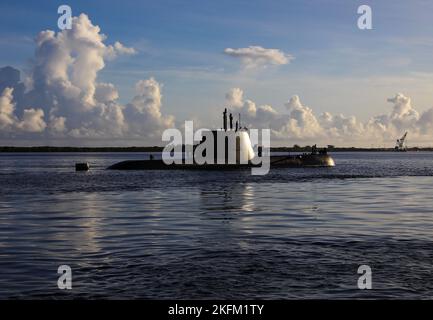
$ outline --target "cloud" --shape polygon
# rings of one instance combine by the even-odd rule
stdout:
[[[29,132],[42,132],[46,128],[46,124],[44,120],[44,111],[41,109],[36,109],[32,108],[30,109],[26,109],[24,110],[23,119],[22,121],[18,123],[18,127],[24,131]]]
[[[97,83],[96,85],[95,92],[94,96],[97,101],[104,103],[108,103],[108,102],[117,100],[119,98],[119,94],[116,88],[113,84],[109,83]]]
[[[161,85],[153,78],[146,80],[140,80],[136,85],[136,90],[137,94],[133,100],[132,105],[138,112],[143,114],[148,113],[151,115],[158,117],[160,116],[160,110],[162,97],[161,92]]]
[[[30,132],[42,132],[46,128],[46,124],[44,120],[44,111],[40,109],[29,108],[24,110],[21,122],[15,114],[15,104],[13,101],[13,88],[6,87],[0,97],[0,130],[7,132],[17,131]]]
[[[322,133],[322,129],[319,122],[314,114],[312,109],[302,104],[299,97],[295,95],[290,98],[286,106],[289,111],[289,121],[285,124],[284,130],[288,135],[293,136],[297,138],[309,138],[318,136]]]
[[[136,94],[126,103],[121,103],[115,84],[99,81],[98,75],[108,61],[124,54],[135,54],[136,50],[120,43],[106,44],[106,37],[97,26],[93,24],[87,15],[82,14],[72,20],[72,29],[56,32],[49,30],[40,32],[35,39],[35,52],[29,71],[21,82],[20,72],[12,67],[0,68],[0,136],[2,141],[20,141],[60,139],[82,145],[86,141],[106,142],[115,145],[125,141],[144,144],[161,143],[161,134],[164,129],[175,126],[175,117],[163,113],[163,85],[153,77],[138,81],[135,86]],[[433,107],[421,113],[413,106],[410,98],[400,93],[388,99],[391,107],[389,112],[372,116],[368,121],[361,121],[353,116],[327,112],[317,115],[312,107],[305,105],[298,96],[292,96],[286,104],[276,108],[268,104],[259,105],[244,95],[242,88],[233,88],[226,95],[226,101],[233,112],[242,114],[242,124],[258,128],[270,128],[275,142],[283,144],[303,142],[348,145],[368,145],[393,141],[405,131],[409,131],[411,140],[430,143],[433,132]],[[278,50],[252,46],[247,48],[234,49],[226,48],[225,53],[240,59],[247,68],[287,64],[293,57]]]
[[[252,69],[262,67],[266,67],[270,65],[284,65],[289,63],[295,58],[291,55],[283,52],[277,49],[267,49],[260,46],[250,46],[246,48],[239,48],[235,49],[231,48],[225,48],[224,53],[230,56],[240,59],[243,65],[246,69]]]
[[[389,143],[402,135],[404,131],[409,131],[412,141],[420,141],[431,142],[431,137],[433,133],[433,107],[420,114],[412,105],[410,98],[400,93],[386,100],[392,104],[392,108],[389,113],[373,116],[368,121],[362,122],[355,117],[338,114],[334,115],[329,112],[325,112],[317,116],[312,108],[305,106],[297,95],[292,96],[285,105],[287,112],[279,112],[269,105],[256,106],[254,102],[244,98],[244,92],[239,88],[233,88],[226,95],[226,101],[234,113],[242,112],[243,125],[253,128],[270,128],[274,144],[303,143],[315,143],[347,145],[367,145],[383,143]]]
[[[3,130],[9,130],[14,127],[17,121],[17,119],[14,114],[15,106],[13,102],[13,90],[14,89],[6,87],[0,97],[0,129]]]
[[[173,116],[163,116],[161,112],[162,100],[162,96],[161,92],[162,86],[153,78],[145,80],[140,80],[136,85],[136,95],[127,106],[126,113],[129,119],[134,119],[130,121],[130,132],[134,135],[139,137],[142,133],[142,129],[143,127],[147,128],[149,132],[148,135],[154,139],[161,138],[162,133],[162,129],[173,127],[175,125]]]
[[[229,106],[238,107],[242,106],[243,102],[243,91],[239,88],[232,88],[226,95],[226,100]]]
[[[111,47],[111,45],[107,47],[107,51],[106,55],[108,58],[113,59],[120,55],[124,54],[125,55],[133,55],[137,53],[136,49],[131,47],[127,47],[125,46],[121,43],[117,41]]]
[[[65,132],[66,128],[66,118],[61,116],[57,117],[56,116],[51,114],[49,118],[49,129],[53,134],[57,134]]]
[[[411,125],[411,123],[419,121],[419,113],[412,107],[411,102],[411,98],[407,97],[400,93],[399,93],[394,97],[386,100],[394,105],[393,110],[390,116],[390,120],[397,124],[401,127],[402,126],[406,126]]]
[[[248,99],[244,101],[243,97],[244,93],[242,89],[238,88],[233,88],[225,95],[227,106],[232,107],[235,111],[240,113],[250,118],[254,118],[256,115],[257,109],[256,105],[253,101],[249,100]]]
[[[87,15],[82,14],[72,19],[72,29],[56,32],[49,30],[40,32],[35,39],[35,56],[29,72],[24,82],[20,81],[20,71],[10,67],[0,69],[0,88],[3,92],[0,101],[0,129],[2,137],[31,138],[30,133],[40,133],[46,138],[60,138],[69,139],[86,138],[110,141],[135,137],[146,143],[157,143],[160,139],[162,130],[174,125],[174,117],[162,115],[162,102],[161,85],[153,78],[137,82],[137,95],[126,105],[119,103],[119,93],[114,84],[98,81],[98,74],[105,66],[107,60],[113,59],[122,54],[135,54],[137,50],[125,46],[118,41],[111,45],[105,44],[106,37],[97,25],[93,24]],[[21,114],[21,121],[17,118]],[[149,138],[155,138],[152,142]]]

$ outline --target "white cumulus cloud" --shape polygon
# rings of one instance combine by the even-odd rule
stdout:
[[[226,95],[226,103],[231,107],[230,111],[236,113],[241,112],[243,116],[243,124],[249,127],[271,129],[272,137],[277,144],[304,143],[313,143],[368,146],[375,144],[390,143],[403,134],[403,132],[408,131],[412,140],[430,142],[433,134],[433,107],[420,114],[412,105],[410,98],[400,93],[386,100],[392,104],[392,108],[389,113],[373,116],[368,121],[362,122],[355,117],[338,114],[333,115],[328,111],[316,116],[313,109],[303,104],[297,95],[292,96],[285,105],[287,112],[279,112],[269,105],[257,106],[252,100],[244,99],[244,92],[239,88],[233,88]]]
[[[136,86],[138,94],[126,105],[119,103],[119,93],[114,84],[98,81],[98,74],[105,66],[107,60],[113,59],[122,54],[130,55],[137,53],[134,48],[127,47],[117,41],[112,45],[107,45],[105,36],[97,25],[94,25],[86,14],[82,14],[72,18],[72,29],[56,32],[49,30],[40,32],[35,39],[35,55],[30,71],[26,76],[25,83],[20,81],[19,72],[10,67],[0,69],[0,89],[3,93],[0,97],[0,129],[3,137],[15,137],[30,138],[29,133],[42,133],[47,138],[56,138],[61,137],[66,139],[81,138],[102,139],[106,141],[135,137],[149,144],[149,138],[155,138],[152,142],[159,143],[162,129],[174,126],[174,118],[163,114],[161,110],[162,106],[161,84],[153,78],[139,81]],[[17,115],[22,115],[20,120]]]
[[[0,96],[0,129],[3,130],[10,130],[15,124],[17,120],[14,114],[15,109],[15,105],[13,102],[13,89],[11,88],[5,88],[1,95]]]
[[[129,119],[131,119],[130,124],[130,132],[138,137],[143,132],[142,128],[147,128],[149,135],[153,138],[161,138],[162,133],[162,129],[174,127],[174,116],[163,116],[161,112],[162,101],[161,84],[157,82],[154,78],[151,78],[146,80],[140,80],[136,85],[136,95],[127,106],[126,113]]]
[[[42,132],[46,128],[46,124],[44,120],[44,111],[41,109],[29,108],[24,110],[23,113],[22,120],[19,120],[15,113],[15,104],[13,101],[13,88],[6,87],[0,97],[0,130],[7,132],[17,131],[30,132],[36,133],[37,132]]]
[[[224,53],[230,56],[240,59],[242,63],[245,68],[250,69],[261,67],[265,67],[271,65],[284,65],[289,63],[294,58],[292,55],[285,53],[278,49],[270,49],[264,48],[260,46],[251,46],[244,48],[225,48]]]
[[[25,109],[23,114],[23,118],[21,122],[18,123],[18,127],[24,131],[29,132],[42,132],[46,128],[46,124],[44,120],[44,111],[41,109],[37,109],[32,108],[28,109]]]

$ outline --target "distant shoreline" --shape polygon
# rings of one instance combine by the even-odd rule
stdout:
[[[163,152],[163,147],[156,146],[148,147],[52,147],[46,146],[24,147],[0,146],[0,153],[10,153],[19,152],[23,153],[28,152],[40,153],[61,152],[67,153],[68,152]],[[367,148],[345,147],[334,147],[326,149],[330,152],[394,152],[394,148]],[[300,147],[272,147],[270,152],[311,152],[311,146]],[[412,148],[408,148],[407,151],[433,151],[433,147],[414,147]]]

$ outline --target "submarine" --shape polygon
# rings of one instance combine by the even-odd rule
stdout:
[[[255,154],[249,133],[249,129],[240,125],[240,116],[234,128],[233,123],[233,115],[231,114],[227,117],[227,107],[223,113],[223,127],[219,130],[209,130],[203,133],[202,139],[198,144],[193,146],[193,156],[188,159],[183,151],[181,159],[167,163],[164,159],[156,159],[152,156],[145,160],[128,160],[113,164],[106,169],[112,170],[236,170],[253,168],[262,166],[262,162],[256,160],[267,159],[270,168],[309,167],[331,167],[335,166],[334,160],[327,152],[327,148],[319,149],[314,145],[311,152],[302,154],[292,155],[262,157],[262,148],[258,147],[257,155]],[[203,149],[198,153],[206,156],[208,150],[202,147],[206,144],[211,144],[210,161],[203,161],[196,156],[197,149]],[[232,159],[228,156],[232,150]],[[230,145],[229,140],[235,142]],[[223,135],[223,139],[218,138]],[[228,125],[228,117],[230,125]]]

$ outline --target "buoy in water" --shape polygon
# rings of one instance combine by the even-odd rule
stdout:
[[[75,166],[76,171],[87,171],[91,168],[90,167],[89,163],[85,162],[87,163],[76,163]]]

